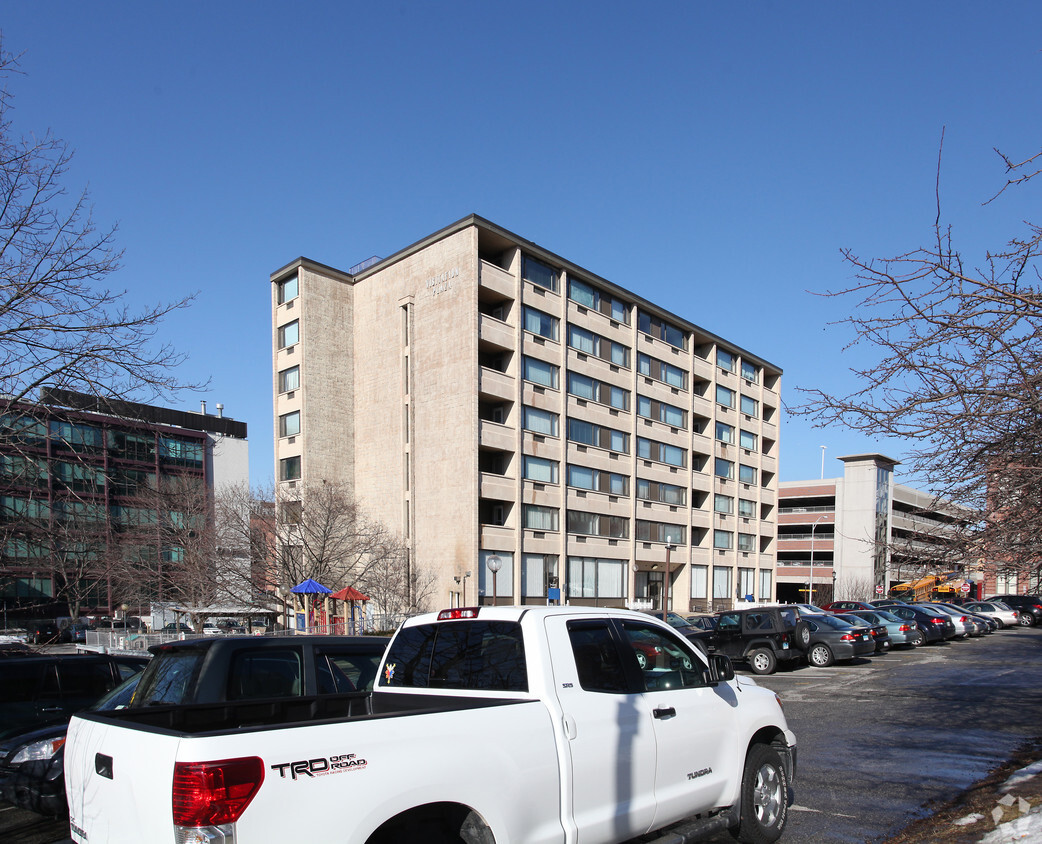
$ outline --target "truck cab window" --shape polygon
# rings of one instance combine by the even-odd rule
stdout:
[[[621,625],[643,675],[645,690],[650,692],[705,685],[703,673],[704,663],[695,654],[667,632],[657,627],[639,622],[626,621]]]
[[[580,685],[586,691],[618,694],[630,692],[618,649],[606,622],[583,622],[573,623],[568,626],[571,645]]]

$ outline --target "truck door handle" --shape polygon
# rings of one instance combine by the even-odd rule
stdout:
[[[653,710],[653,714],[656,719],[668,719],[676,716],[676,710],[672,706],[667,708],[656,708]]]

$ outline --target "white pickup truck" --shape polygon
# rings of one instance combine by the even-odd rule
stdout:
[[[684,842],[728,828],[741,842],[775,842],[785,826],[796,762],[796,744],[775,694],[733,674],[726,656],[706,656],[659,619],[626,610],[562,607],[458,608],[412,618],[399,629],[386,652],[374,691],[197,705],[145,706],[76,715],[70,725],[64,760],[72,836],[80,844],[123,841],[180,844],[321,841],[366,844],[621,842],[633,839]]]

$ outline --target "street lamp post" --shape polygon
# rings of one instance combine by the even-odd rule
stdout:
[[[497,605],[496,577],[498,572],[502,566],[502,560],[494,554],[487,557],[486,564],[492,575],[493,599],[493,606]]]
[[[811,533],[811,545],[808,602],[810,604],[814,604],[814,550],[815,532],[818,525],[826,516],[822,515],[812,524]],[[835,594],[832,599],[835,600]]]

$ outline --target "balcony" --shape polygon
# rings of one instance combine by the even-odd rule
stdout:
[[[515,279],[510,273],[489,262],[482,260],[479,266],[479,286],[495,292],[505,298],[514,298],[515,292]]]
[[[503,451],[514,451],[516,443],[516,431],[505,425],[481,419],[479,430],[479,442],[480,446]]]
[[[485,367],[481,367],[479,378],[479,392],[482,398],[491,398],[509,401],[516,401],[516,383],[513,377],[501,372]]]
[[[480,525],[480,547],[484,550],[494,550],[513,551],[516,545],[514,528],[506,526],[484,524]]]
[[[515,501],[517,493],[517,480],[507,476],[483,472],[480,475],[480,498],[502,501]]]
[[[501,349],[513,350],[515,346],[514,331],[512,327],[506,323],[482,313],[479,318],[479,337],[482,342]]]

